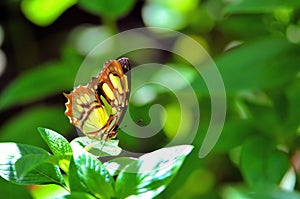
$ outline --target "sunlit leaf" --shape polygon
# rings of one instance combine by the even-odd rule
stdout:
[[[47,185],[34,185],[30,186],[30,192],[33,198],[36,199],[54,199],[54,198],[69,194],[69,191],[65,190],[67,189],[60,186],[53,184],[49,184]]]
[[[78,137],[71,141],[72,146],[74,144],[75,144],[79,146],[83,149],[87,151],[93,155],[99,157],[112,156],[116,156],[120,154],[122,150],[118,145],[119,141],[120,140],[106,140],[108,141],[100,140],[93,140],[87,137]]]
[[[57,199],[95,199],[95,197],[91,196],[92,195],[82,192],[72,192],[71,194],[59,197],[54,198]]]
[[[59,155],[53,156],[42,154],[29,154],[22,157],[16,162],[16,166],[17,174],[21,177],[27,174],[28,172],[33,170],[37,168],[37,167],[46,163],[49,163],[55,165],[59,165],[60,168],[67,173],[68,173],[69,166],[72,155],[73,154],[63,155]]]
[[[70,159],[72,154],[72,150],[70,145],[68,141],[61,135],[54,131],[49,129],[39,127],[38,129],[42,137],[55,156],[57,156],[57,160],[60,167],[64,171],[67,173],[68,173],[69,163],[70,165]]]
[[[35,154],[44,155],[48,155],[48,152],[40,148],[22,144],[8,143],[0,143],[0,149],[2,153],[0,157],[0,176],[5,179],[11,182],[18,184],[26,185],[33,184],[48,184],[50,183],[55,184],[59,184],[64,185],[64,180],[57,166],[47,163],[41,165],[37,167],[33,170],[20,177],[16,169],[15,165],[18,160],[22,157],[26,155]]]
[[[41,26],[45,26],[49,25],[55,21],[62,13],[77,2],[77,0],[22,0],[21,3],[21,9],[24,14],[29,20],[37,25]]]
[[[198,0],[166,0],[162,1],[158,0],[152,0],[149,2],[153,3],[151,2],[158,4],[175,9],[182,12],[190,12],[197,7],[198,2],[199,4]]]
[[[170,182],[178,171],[182,164],[185,158],[191,151],[193,147],[189,145],[181,145],[167,148],[163,148],[159,150],[146,154],[142,156],[136,161],[132,163],[119,173],[117,178],[115,187],[117,196],[120,198],[152,198],[162,192]]]
[[[71,191],[87,192],[92,194],[99,198],[111,198],[115,196],[113,188],[114,184],[113,178],[109,174],[105,167],[103,166],[101,162],[86,152],[80,147],[76,144],[72,144],[73,155],[73,159],[71,161],[69,172],[69,178]]]
[[[69,143],[63,136],[52,130],[45,128],[39,127],[38,130],[40,133],[45,142],[46,142],[53,153],[55,155],[62,155],[72,153],[72,151],[71,147]]]
[[[119,174],[120,172],[121,171],[126,168],[126,167],[134,162],[138,161],[138,159],[137,158],[127,157],[119,157],[121,158],[116,158],[104,163],[104,165],[109,172],[111,176],[115,176]]]
[[[50,158],[50,155],[48,154],[28,154],[23,156],[19,159],[18,159],[15,165],[18,177],[22,177],[26,175],[29,171],[31,171],[36,168],[40,165],[46,162],[46,160]]]

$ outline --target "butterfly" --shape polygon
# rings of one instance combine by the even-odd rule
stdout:
[[[105,140],[117,137],[117,132],[118,126],[124,115],[128,106],[129,100],[131,81],[130,72],[131,66],[128,58],[121,58],[117,60],[111,60],[105,63],[102,70],[97,77],[92,78],[91,82],[84,86],[79,86],[73,89],[70,94],[63,94],[68,100],[65,104],[66,108],[65,115],[69,118],[70,122],[89,138],[99,140]]]

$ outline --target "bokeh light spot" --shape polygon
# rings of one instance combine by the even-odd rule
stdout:
[[[162,6],[158,4],[148,4],[143,7],[142,11],[142,15],[144,22],[147,26],[151,26],[171,29],[178,30],[186,26],[187,22],[184,15],[178,11],[174,9],[167,7]]]
[[[70,36],[70,42],[77,50],[79,52],[83,55],[87,55],[100,43],[106,39],[113,35],[112,31],[108,28],[104,26],[100,26],[82,25],[83,26],[76,27],[72,32]],[[104,54],[110,50],[111,50],[112,46],[107,46],[106,48],[102,48],[101,51],[93,52],[92,56],[98,56],[102,54]]]
[[[154,85],[144,85],[144,86],[136,90],[131,97],[131,101],[136,105],[141,106],[152,102],[157,96],[157,90],[152,86]]]
[[[282,8],[275,9],[274,13],[274,17],[279,21],[285,24],[287,24],[290,20],[291,15],[293,10],[290,8],[286,8],[282,7]]]
[[[295,25],[291,25],[293,24],[289,25],[286,31],[286,35],[288,40],[293,43],[299,43],[300,41],[300,27]]]
[[[208,54],[198,54],[194,52],[197,52],[197,49],[193,49],[193,47],[189,45],[189,41],[191,41],[185,37],[181,37],[179,38],[178,38],[174,46],[174,48],[176,51],[183,52],[186,54],[185,59],[192,61],[194,63],[201,63],[205,61],[206,61],[207,55]],[[199,43],[204,49],[208,51],[208,45],[205,39],[201,37],[197,36],[190,36]]]
[[[21,1],[21,9],[25,16],[32,22],[36,24],[41,26],[45,26],[49,25],[55,21],[64,11],[73,5],[78,1],[76,0],[25,0]]]
[[[185,12],[185,13],[189,12],[197,7],[197,6],[200,1],[198,0],[162,0],[164,1],[158,0],[153,0],[149,2],[155,2],[157,4],[163,5],[163,6],[171,8],[181,12]]]

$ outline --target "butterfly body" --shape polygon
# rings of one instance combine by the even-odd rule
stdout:
[[[66,104],[66,109],[65,113],[72,124],[83,132],[89,138],[100,140],[104,140],[115,137],[117,133],[118,126],[124,115],[128,105],[128,101],[130,93],[130,64],[128,58],[122,58],[117,60],[112,60],[105,63],[104,67],[97,77],[92,78],[92,81],[85,86],[78,86],[69,94],[64,94],[68,100]]]

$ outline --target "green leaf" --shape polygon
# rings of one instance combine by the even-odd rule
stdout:
[[[119,174],[123,169],[134,162],[138,161],[138,159],[137,158],[127,157],[119,157],[121,158],[116,158],[104,163],[103,165],[104,165],[110,174],[111,176],[115,176]]]
[[[71,194],[60,197],[54,198],[57,199],[97,199],[89,194],[82,192],[72,192]]]
[[[251,111],[251,115],[256,116],[253,120],[253,126],[255,126],[255,129],[264,134],[268,136],[276,137],[281,135],[285,136],[284,135],[288,133],[281,130],[282,126],[282,121],[279,116],[278,112],[272,107],[256,105],[249,103],[246,105],[248,106],[250,111]]]
[[[300,46],[294,45],[283,39],[267,38],[265,39],[242,45],[228,52],[216,60],[216,64],[218,67],[223,79],[227,93],[245,90],[256,90],[268,88],[275,88],[286,83],[291,79],[294,78],[299,69],[298,63],[300,58],[297,54],[300,54]],[[199,78],[192,84],[198,89],[205,92],[203,81]]]
[[[38,130],[40,133],[42,137],[49,147],[55,156],[56,155],[61,155],[73,153],[71,147],[69,143],[63,136],[52,130],[45,128],[39,127]]]
[[[213,151],[222,152],[227,152],[231,149],[240,145],[249,137],[254,134],[253,125],[249,120],[245,120],[239,119],[241,120],[230,120],[226,122],[219,139],[214,148]]]
[[[170,182],[178,171],[182,164],[185,158],[191,151],[193,147],[189,145],[182,145],[166,148],[160,149],[156,151],[146,154],[142,156],[136,161],[132,163],[119,173],[116,182],[115,188],[118,198],[125,198],[129,196],[133,198],[152,198],[162,192]]]
[[[97,199],[89,194],[82,192],[72,192],[71,194],[60,197],[54,198],[57,199]]]
[[[61,166],[60,162],[61,163],[64,163],[62,167],[64,171],[66,170],[68,174],[69,163],[70,165],[70,160],[72,156],[72,154],[66,155],[53,156],[44,154],[29,154],[20,158],[16,163],[16,168],[18,176],[21,177],[25,175],[30,171],[36,168],[42,164],[47,163],[53,164]]]
[[[9,141],[20,142],[28,144],[42,146],[46,146],[42,140],[37,133],[36,127],[41,126],[51,127],[56,129],[60,129],[60,132],[67,132],[73,127],[69,123],[67,118],[64,114],[64,110],[63,107],[59,107],[49,106],[45,107],[39,106],[41,107],[35,107],[21,112],[16,116],[4,124],[0,130],[1,133],[0,138],[1,141]]]
[[[60,62],[54,62],[52,63],[46,64],[27,71],[18,76],[13,82],[8,85],[0,95],[0,110],[14,106],[26,104],[33,101],[39,100],[56,93],[60,93],[73,87],[74,78],[73,73],[67,64]]]
[[[300,194],[297,192],[293,192],[281,190],[277,187],[273,189],[252,189],[243,185],[232,185],[228,186],[225,186],[221,192],[222,198],[227,199],[231,199],[235,198],[239,199],[242,198],[261,199],[265,198],[268,199],[296,199],[300,198]]]
[[[82,148],[75,144],[71,144],[73,152],[73,158],[71,161],[69,172],[69,178],[71,191],[87,192],[99,198],[109,198],[114,197],[114,188],[113,190],[114,182],[113,178],[109,174],[105,167],[103,166],[101,162],[85,151]]]
[[[19,159],[17,161],[15,165],[15,166],[17,173],[18,177],[22,177],[24,176],[30,171],[36,168],[43,163],[44,163],[49,159],[50,155],[48,154],[29,154],[24,156],[23,156]]]
[[[300,194],[297,192],[296,191],[292,192],[283,190],[275,189],[273,190],[260,190],[260,192],[257,192],[250,196],[253,198],[258,198],[256,199],[263,198],[282,199],[298,199],[300,198]],[[248,195],[250,195],[249,193],[248,191]]]
[[[29,20],[37,25],[41,26],[45,26],[49,25],[55,21],[62,13],[77,2],[77,0],[24,0],[22,1],[21,2],[21,9],[24,14]]]
[[[300,82],[299,77],[297,80],[286,89],[285,94],[288,100],[288,115],[286,118],[285,125],[287,129],[293,131],[291,132],[296,132],[296,130],[299,126],[300,110],[299,102],[300,96]]]
[[[273,143],[269,139],[265,139],[261,137],[254,137],[247,140],[244,144],[242,148],[241,157],[241,171],[246,181],[247,182],[254,187],[260,187],[258,188],[266,187],[270,188],[271,186],[276,187],[280,182],[282,178],[288,169],[289,167],[289,162],[287,154],[278,151]]]
[[[87,137],[78,137],[71,141],[71,144],[75,144],[79,146],[83,149],[87,151],[93,155],[97,157],[114,156],[116,156],[120,154],[122,150],[118,145],[119,141],[120,140],[109,140],[105,141],[101,140],[94,140]]]
[[[0,143],[0,149],[2,152],[0,158],[0,176],[8,181],[18,184],[26,185],[33,184],[48,184],[50,183],[55,184],[64,185],[64,180],[62,175],[58,167],[54,165],[47,163],[41,165],[29,172],[25,175],[21,177],[16,169],[16,162],[22,157],[30,154],[49,155],[46,151],[40,148],[22,144],[10,143]]]
[[[239,15],[235,16],[232,16],[225,19],[220,23],[219,27],[224,34],[232,35],[235,39],[236,40],[240,40],[245,41],[249,40],[252,41],[256,38],[261,38],[265,36],[269,37],[270,31],[270,27],[266,25],[265,21],[261,20],[261,16],[259,15]]]
[[[267,13],[272,12],[275,10],[273,9],[282,8],[295,8],[300,7],[300,2],[297,0],[282,1],[274,0],[267,0],[263,1],[259,0],[244,0],[242,1],[237,1],[237,3],[233,3],[228,5],[225,9],[225,13],[227,14],[238,13]]]
[[[61,169],[67,173],[68,173],[69,166],[72,153],[72,151],[71,147],[69,143],[63,136],[52,130],[44,128],[39,127],[38,129],[42,137],[49,147],[55,156],[57,156],[57,158],[58,164]]]
[[[47,186],[41,185],[35,185],[28,187],[30,188],[30,192],[33,198],[36,199],[52,199],[56,197],[58,197],[69,194],[71,193],[68,191],[66,191],[70,189],[67,187],[62,187],[55,184],[48,184]]]
[[[104,0],[79,0],[78,3],[79,6],[93,14],[97,15],[101,15],[104,17],[115,19],[126,14],[133,8],[135,1],[136,0],[121,0],[123,1],[117,0],[108,0],[110,1]]]

